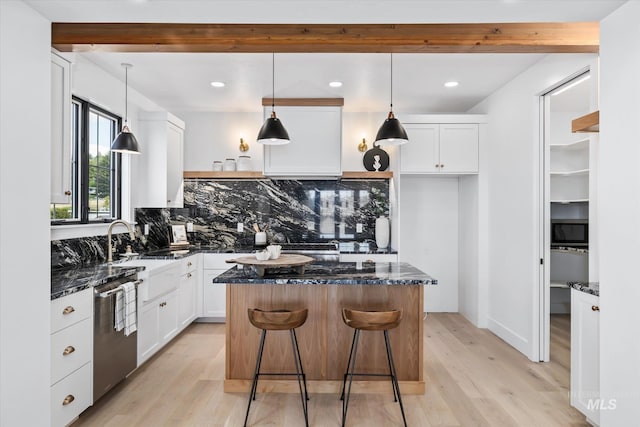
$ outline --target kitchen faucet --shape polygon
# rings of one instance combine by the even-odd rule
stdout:
[[[135,238],[135,234],[133,230],[132,225],[126,221],[118,219],[110,223],[107,232],[107,236],[108,242],[107,251],[108,255],[107,260],[108,265],[113,263],[112,253],[113,251],[112,244],[112,231],[113,227],[117,224],[122,224],[126,226],[129,232],[131,239],[134,240]]]

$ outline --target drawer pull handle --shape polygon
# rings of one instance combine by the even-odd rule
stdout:
[[[192,273],[188,273],[187,276],[189,278],[193,277],[192,276]]]
[[[593,312],[594,311],[600,311],[600,310],[599,306],[594,305],[593,304],[591,308]]]
[[[75,352],[75,348],[72,346],[68,346],[64,349],[63,354],[63,356],[69,355],[70,354],[74,352]]]
[[[76,309],[72,306],[68,306],[63,310],[62,314],[65,315],[67,315],[73,313],[75,310]]]
[[[64,399],[62,403],[63,406],[66,406],[73,402],[75,399],[76,398],[72,395],[67,395]]]

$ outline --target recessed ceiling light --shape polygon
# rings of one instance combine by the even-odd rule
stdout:
[[[444,86],[448,88],[452,88],[458,86],[459,84],[459,82],[455,81],[449,81],[444,83]]]
[[[331,87],[335,87],[334,88],[340,87],[344,84],[342,82],[338,81],[333,81],[329,83],[330,88]]]
[[[224,87],[225,85],[225,83],[220,81],[212,81],[211,84],[211,86],[218,88]]]

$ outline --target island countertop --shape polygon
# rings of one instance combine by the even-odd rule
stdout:
[[[223,283],[301,285],[437,285],[437,280],[408,263],[400,262],[328,262],[317,261],[305,266],[304,274],[300,274],[290,269],[273,270],[269,269],[263,277],[258,276],[255,270],[249,266],[235,266],[213,279],[213,283]]]

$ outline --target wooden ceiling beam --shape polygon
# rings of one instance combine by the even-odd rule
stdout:
[[[599,22],[572,22],[568,23],[509,23],[455,24],[189,24],[167,23],[52,23],[52,46],[61,51],[154,52],[213,52],[236,53],[289,52],[293,53],[314,52],[341,53],[583,53],[597,53],[599,49]]]

